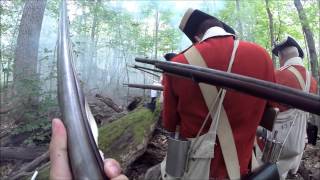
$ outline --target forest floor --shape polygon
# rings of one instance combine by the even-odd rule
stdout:
[[[126,174],[130,179],[135,180],[142,180],[147,170],[153,166],[161,162],[165,156],[167,148],[167,133],[165,132],[158,126],[155,131],[153,137],[148,144],[146,152],[139,158],[135,162],[131,164]],[[300,167],[296,176],[291,176],[286,179],[291,180],[320,180],[320,138],[319,135],[316,146],[308,144],[306,147]]]
[[[142,156],[137,159],[127,168],[126,175],[132,180],[138,180],[143,179],[146,172],[149,168],[161,162],[166,154],[167,146],[167,138],[168,134],[160,127],[158,122],[157,128],[156,127],[152,137],[148,144],[145,152]],[[299,169],[299,176],[287,178],[291,180],[303,179],[307,180],[320,179],[320,138],[318,137],[317,145],[313,146],[308,144],[305,150],[302,162]],[[114,113],[111,109],[106,107],[105,104],[100,101],[93,100],[89,103],[95,116],[102,124],[107,123],[111,121],[115,121],[122,116],[121,113]],[[0,160],[0,179],[7,177],[12,174],[27,163],[21,160],[5,160],[7,161]],[[15,127],[9,122],[11,121],[5,122],[1,121],[1,126],[0,141],[10,134],[10,130]],[[48,144],[43,144],[44,148],[48,146]],[[15,146],[19,146],[19,144],[14,144]],[[1,146],[2,148],[2,141]]]

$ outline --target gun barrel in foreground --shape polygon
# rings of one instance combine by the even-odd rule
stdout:
[[[320,115],[320,96],[308,93],[302,92],[302,91],[285,86],[270,82],[241,75],[213,69],[200,67],[191,65],[172,62],[168,62],[153,60],[142,58],[135,58],[136,62],[139,62],[153,65],[158,68],[171,75],[180,76],[192,79],[197,82],[200,82],[235,90],[244,93],[261,98],[281,103],[315,114]]]
[[[163,91],[163,86],[159,85],[154,85],[138,84],[122,84],[132,88],[148,89],[156,90],[161,91]]]
[[[66,126],[68,138],[68,152],[73,178],[74,179],[107,179],[104,173],[103,166],[103,161],[99,152],[88,121],[88,115],[86,110],[84,94],[83,93],[78,80],[73,63],[72,49],[69,35],[66,0],[61,0],[58,36],[57,59],[58,81],[58,94],[60,107],[64,124]]]

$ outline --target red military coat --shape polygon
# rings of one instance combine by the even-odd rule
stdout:
[[[275,74],[277,83],[280,84],[301,90],[301,88],[298,80],[294,74],[286,68],[282,69],[284,70],[277,70]],[[317,94],[317,84],[316,80],[312,77],[310,87],[310,91],[308,92],[312,93]],[[299,65],[292,65],[300,72],[305,82],[306,80],[306,70],[303,66]],[[279,107],[280,111],[284,111],[288,110],[288,107],[284,105],[275,105]]]
[[[165,75],[164,80],[164,98],[163,121],[163,126],[169,131],[174,132],[177,124],[179,124],[181,136],[187,138],[191,138],[196,136],[208,111],[203,98],[198,84],[188,79]],[[266,100],[247,95],[234,91],[228,90],[223,104],[230,122],[233,133],[239,159],[241,176],[248,173],[252,154],[252,149],[257,127],[258,126],[266,105]],[[269,55],[263,48],[253,43],[241,41],[238,48],[232,70],[233,73],[244,75],[268,81],[275,82],[273,65]],[[201,54],[210,68],[226,71],[230,59],[234,41],[232,36],[218,37],[210,38],[196,45],[195,46]],[[214,157],[211,163],[211,168],[210,177],[223,178],[228,177],[221,150],[219,144],[219,140],[217,140]],[[180,54],[171,61],[187,64],[188,62],[183,54]],[[210,124],[208,124],[203,132],[207,132]]]

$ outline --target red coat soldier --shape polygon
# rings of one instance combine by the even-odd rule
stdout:
[[[190,80],[172,76],[164,76],[164,97],[163,126],[169,131],[174,133],[178,125],[180,128],[180,137],[187,138],[194,143],[194,140],[203,136],[211,137],[207,144],[213,144],[211,154],[203,155],[202,157],[209,159],[208,172],[203,170],[200,176],[196,175],[199,179],[240,177],[246,175],[250,170],[252,152],[256,131],[267,103],[265,100],[234,91],[228,90],[224,94],[219,87],[211,87],[218,92],[217,99],[223,105],[209,113],[209,106],[206,100],[207,95],[204,94],[200,85]],[[172,62],[190,64],[190,54],[186,54],[193,48],[203,59],[204,63],[207,67],[239,74],[263,80],[274,82],[275,80],[272,62],[266,50],[259,46],[253,43],[244,41],[236,42],[234,30],[226,24],[214,17],[200,11],[189,9],[185,14],[180,24],[180,28],[194,44],[191,48],[173,58]],[[226,156],[228,148],[223,150],[221,140],[224,136],[219,135],[219,128],[223,121],[223,117],[227,118],[227,122],[230,126],[231,138],[227,140],[229,146],[234,141],[235,153],[230,155],[237,158],[232,160],[231,165],[226,165]],[[193,169],[192,161],[200,160],[196,156],[189,158],[187,175],[191,180],[193,175],[188,172],[197,171],[197,167]],[[202,144],[191,150],[191,152],[210,147]],[[211,115],[207,123],[204,122],[208,114]],[[236,173],[232,172],[232,166],[236,168]],[[214,136],[206,136],[212,132]],[[226,112],[223,116],[220,112]],[[217,114],[221,117],[213,117]],[[204,126],[203,131],[199,130]],[[215,134],[218,134],[217,139]]]
[[[284,180],[290,170],[292,174],[296,174],[304,151],[306,135],[306,127],[309,113],[282,105],[279,104],[280,113],[279,113],[274,125],[273,133],[277,132],[278,140],[283,143],[283,148],[278,161],[278,166],[279,172]],[[288,37],[273,48],[272,53],[279,57],[281,68],[276,71],[276,82],[280,84],[301,90],[307,92],[317,94],[317,82],[305,68],[302,61],[304,54],[302,49],[296,41],[292,37]],[[269,137],[273,135],[270,133]]]

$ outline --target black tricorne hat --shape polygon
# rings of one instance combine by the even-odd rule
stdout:
[[[292,47],[292,46],[297,48],[299,53],[299,57],[304,58],[304,53],[302,49],[298,43],[297,43],[295,39],[289,36],[288,35],[287,39],[284,40],[278,44],[276,44],[272,50],[272,53],[277,56],[278,56],[279,51],[283,50],[283,49],[288,47]]]
[[[171,59],[175,57],[177,54],[175,53],[168,53],[164,55],[164,57],[167,61],[171,61]]]
[[[229,26],[215,17],[214,17],[199,10],[195,9],[189,8],[184,15],[181,21],[179,26],[180,30],[184,32],[190,40],[194,43],[196,42],[196,39],[194,39],[195,33],[196,33],[198,28],[201,23],[208,19],[213,19],[221,22],[225,31],[231,34],[235,34],[235,31]]]

